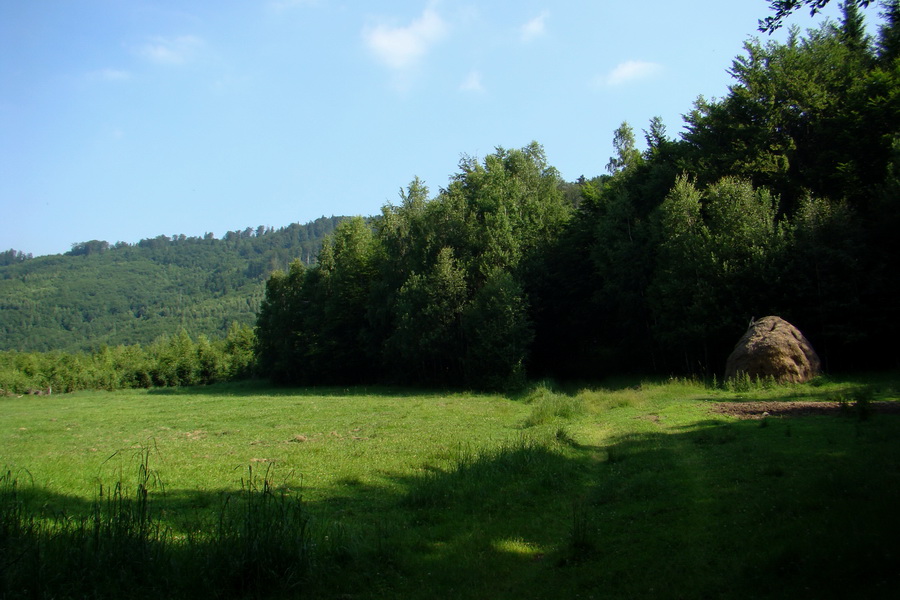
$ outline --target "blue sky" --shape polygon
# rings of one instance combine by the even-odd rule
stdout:
[[[455,171],[461,155],[483,157],[499,146],[515,149],[535,140],[544,145],[549,161],[568,180],[601,174],[611,154],[613,130],[625,120],[640,134],[654,115],[662,117],[672,137],[679,133],[696,97],[722,97],[731,81],[726,71],[767,12],[767,0],[516,1],[422,0],[373,2],[329,0],[3,0],[0,15],[0,251],[11,248],[40,255],[65,252],[75,243],[93,239],[132,242],[162,234],[198,236],[263,225],[277,227],[330,215],[375,214],[417,175],[436,193]],[[804,11],[791,19],[805,28],[818,23]],[[836,0],[825,14],[837,15]],[[873,21],[877,10],[863,11]]]

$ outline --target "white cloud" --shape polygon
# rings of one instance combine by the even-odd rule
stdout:
[[[548,11],[544,11],[538,16],[532,19],[523,25],[520,30],[521,40],[526,43],[544,35],[546,31],[545,22],[549,15]]]
[[[458,87],[460,91],[481,93],[485,91],[482,81],[480,72],[476,70],[472,70]]]
[[[616,86],[636,81],[650,78],[659,74],[662,70],[662,65],[657,63],[634,60],[629,60],[618,65],[603,79],[603,83],[610,86]]]
[[[152,62],[160,64],[177,65],[190,61],[205,44],[201,38],[191,35],[185,35],[171,38],[161,37],[154,37],[138,49],[139,54]]]
[[[445,36],[448,28],[445,22],[431,7],[425,9],[421,16],[404,27],[396,27],[383,24],[367,28],[363,31],[363,38],[366,45],[380,62],[394,70],[404,70],[414,66],[424,57],[431,48]]]

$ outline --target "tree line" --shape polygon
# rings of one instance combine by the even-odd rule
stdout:
[[[663,373],[719,374],[730,349],[752,318],[777,313],[800,327],[833,369],[896,367],[896,358],[879,354],[898,333],[898,195],[900,183],[900,2],[883,2],[884,22],[875,38],[868,37],[856,2],[844,3],[841,19],[801,34],[795,28],[784,43],[749,40],[729,70],[734,80],[725,98],[696,101],[679,139],[670,139],[661,120],[653,118],[644,134],[647,149],[639,150],[634,130],[625,122],[613,135],[614,154],[604,175],[567,185],[536,143],[515,151],[501,148],[483,159],[463,158],[448,187],[433,195],[416,179],[376,219],[344,221],[322,248],[317,266],[296,263],[269,278],[256,327],[260,372],[279,380],[302,383],[380,381],[507,388],[528,375],[590,377],[629,370]]]

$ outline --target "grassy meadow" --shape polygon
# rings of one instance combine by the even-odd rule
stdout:
[[[900,582],[900,417],[878,403],[900,399],[900,376],[822,380],[799,386],[742,385],[729,389],[688,381],[614,383],[563,389],[545,381],[516,396],[381,388],[280,389],[250,383],[207,387],[0,398],[0,597],[194,597],[459,598],[603,598],[888,597]],[[832,414],[743,419],[716,411],[724,402],[842,401]]]

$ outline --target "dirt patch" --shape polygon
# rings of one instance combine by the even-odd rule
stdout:
[[[716,413],[723,414],[743,419],[761,419],[767,417],[793,417],[830,415],[834,416],[851,415],[855,414],[857,410],[853,403],[843,404],[839,402],[825,401],[798,401],[788,402],[770,401],[768,402],[721,402],[714,405],[711,410]],[[900,402],[872,402],[867,405],[870,412],[877,414],[900,414]]]
[[[659,415],[655,413],[649,413],[651,414],[642,415],[635,417],[635,419],[642,420],[654,423],[660,423],[661,419]]]

